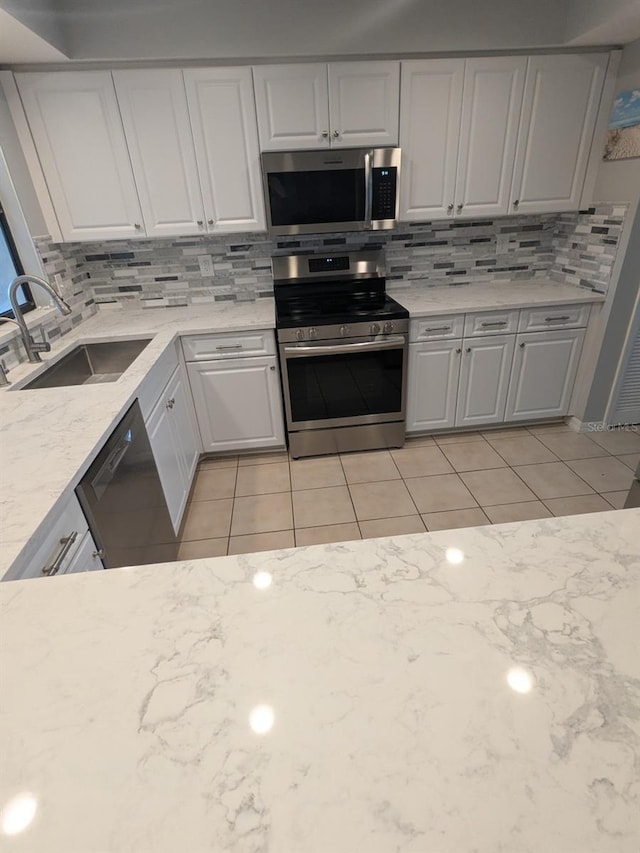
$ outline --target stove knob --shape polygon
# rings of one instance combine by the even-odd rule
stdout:
[[[344,325],[340,327],[340,335],[344,337],[344,336],[348,336],[350,333],[350,327],[346,325]]]
[[[317,338],[317,329],[312,327],[313,328],[310,328],[308,333],[309,335],[309,339],[314,340]]]
[[[296,332],[295,336],[298,341],[303,341],[305,337],[304,330],[300,329],[299,328]]]
[[[376,335],[380,333],[380,328],[379,324],[375,323],[371,324],[370,333],[372,335]]]
[[[386,322],[384,323],[383,332],[386,334],[391,333],[394,329],[393,323],[391,322]]]

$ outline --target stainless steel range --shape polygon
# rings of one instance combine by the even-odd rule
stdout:
[[[405,438],[406,381],[408,350],[408,310],[386,294],[383,255],[377,251],[363,251],[346,254],[281,256],[272,259],[276,311],[276,323],[289,445],[293,458],[348,451],[402,446]]]

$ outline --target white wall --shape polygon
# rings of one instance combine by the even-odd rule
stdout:
[[[640,158],[612,161],[602,161],[599,168],[593,198],[593,202],[629,202],[632,206],[631,215],[640,202]],[[640,87],[640,38],[624,47],[617,80],[616,93]]]
[[[74,59],[139,59],[180,58],[241,59],[265,57],[329,56],[378,53],[389,54],[415,52],[529,48],[563,44],[566,33],[566,0],[381,0],[107,0],[60,0],[70,56]]]

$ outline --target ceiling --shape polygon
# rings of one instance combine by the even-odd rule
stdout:
[[[0,64],[56,62],[46,47],[75,61],[159,60],[166,59],[250,60],[280,58],[423,54],[627,44],[640,37],[640,0],[107,0],[0,0]],[[31,39],[22,30],[31,31]]]

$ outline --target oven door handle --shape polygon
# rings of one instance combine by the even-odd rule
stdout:
[[[380,341],[369,341],[331,345],[304,345],[284,346],[282,351],[285,357],[295,356],[296,357],[308,357],[316,355],[339,355],[347,353],[351,353],[371,351],[377,351],[389,349],[396,349],[404,346],[406,342],[406,338],[402,336],[393,336]]]

